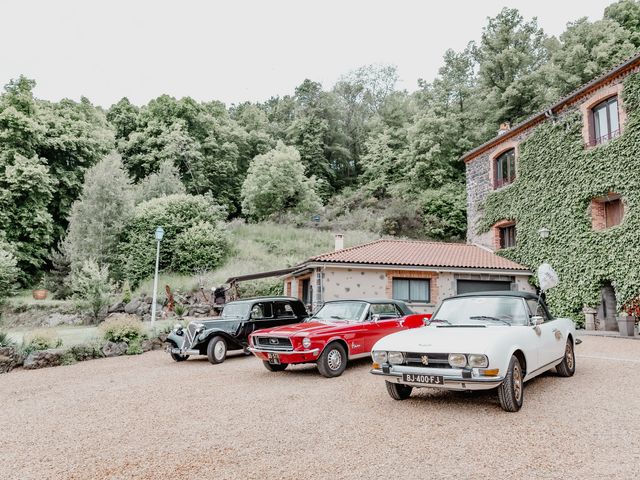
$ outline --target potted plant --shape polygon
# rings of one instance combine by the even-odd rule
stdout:
[[[636,318],[640,313],[640,297],[636,297],[625,304],[621,313],[617,318],[618,328],[621,336],[635,336],[635,322]]]
[[[45,300],[47,297],[49,292],[46,288],[46,277],[43,277],[34,290],[32,291],[32,295],[35,300]]]

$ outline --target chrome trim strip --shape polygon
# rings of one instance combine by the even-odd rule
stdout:
[[[248,347],[248,350],[253,353],[259,352],[262,353],[277,353],[282,355],[295,354],[318,354],[319,350],[318,348],[311,350],[305,350],[301,351],[289,350],[285,351],[281,350],[272,350],[260,348],[252,347]]]

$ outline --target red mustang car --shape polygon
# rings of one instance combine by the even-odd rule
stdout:
[[[341,375],[346,368],[348,360],[368,356],[373,346],[380,338],[400,330],[422,326],[424,319],[429,315],[415,314],[403,301],[384,299],[374,300],[342,300],[326,302],[311,318],[302,323],[255,331],[249,337],[249,350],[262,360],[266,368],[271,371],[284,371],[289,364],[308,363],[316,363],[319,371],[324,377],[335,377]]]

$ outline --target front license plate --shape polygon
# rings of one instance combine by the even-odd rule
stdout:
[[[404,382],[419,383],[430,385],[443,385],[444,381],[443,376],[434,375],[416,374],[404,373],[402,378]]]
[[[279,354],[275,353],[269,353],[268,356],[268,361],[270,364],[279,365],[280,363],[280,361]]]

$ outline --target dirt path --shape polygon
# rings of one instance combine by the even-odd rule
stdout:
[[[19,371],[0,376],[0,403],[4,412],[0,420],[0,479],[60,478],[225,478],[576,478],[637,478],[640,461],[640,342],[590,336],[577,350],[577,374],[569,380],[548,374],[526,384],[524,408],[517,415],[502,412],[493,393],[467,394],[421,390],[404,402],[395,402],[388,396],[381,381],[369,374],[367,360],[353,364],[340,379],[322,379],[312,367],[301,366],[282,373],[269,373],[256,358],[235,357],[216,367],[198,359],[176,364],[163,352],[85,362],[70,366],[34,371]]]

